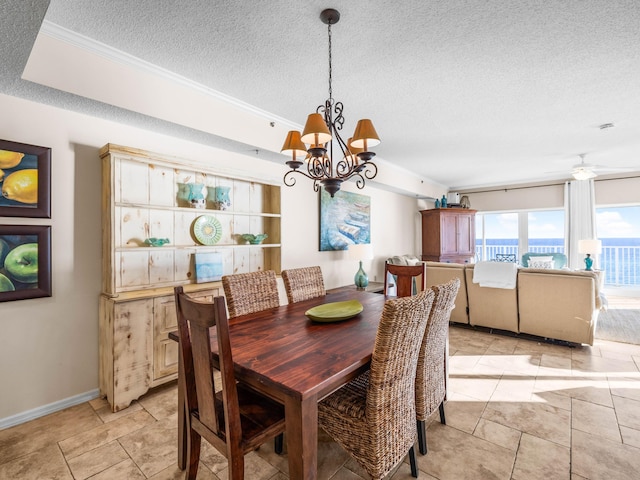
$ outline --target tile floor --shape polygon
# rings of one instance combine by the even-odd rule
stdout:
[[[640,479],[640,346],[601,341],[592,347],[567,347],[452,327],[450,335],[450,398],[446,405],[447,425],[441,425],[436,414],[428,429],[429,454],[418,458],[421,479],[459,480],[472,479],[555,480]],[[147,479],[163,480],[184,478],[176,465],[176,386],[172,384],[149,393],[126,410],[112,414],[104,400],[97,399],[0,432],[0,480],[84,479],[105,480]],[[357,480],[366,476],[341,448],[324,434],[319,440],[318,479]],[[287,457],[275,455],[272,443],[247,456],[247,479],[287,479]],[[197,478],[226,480],[228,476],[225,459],[206,444]],[[391,476],[394,480],[411,478],[408,463],[403,463]]]

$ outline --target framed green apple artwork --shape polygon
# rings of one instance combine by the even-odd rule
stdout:
[[[51,283],[51,227],[34,225],[0,225],[0,302],[45,297],[52,296]]]

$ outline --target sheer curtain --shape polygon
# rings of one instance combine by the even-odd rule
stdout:
[[[592,178],[588,180],[576,180],[565,183],[565,204],[566,228],[565,237],[567,240],[567,255],[569,268],[574,269],[584,268],[584,255],[578,252],[578,241],[584,239],[596,239],[595,202],[594,182]]]

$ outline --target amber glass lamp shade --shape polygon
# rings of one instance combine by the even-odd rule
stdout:
[[[350,146],[362,149],[365,151],[369,148],[378,145],[380,141],[379,137],[370,119],[362,119],[358,121]]]
[[[304,144],[301,140],[301,135],[299,131],[289,131],[286,138],[281,150],[281,153],[291,154],[293,159],[299,156],[304,157],[307,153],[306,148]]]
[[[315,145],[328,143],[332,138],[327,125],[322,115],[318,113],[314,113],[309,115],[302,134],[301,141],[307,144],[313,144]]]

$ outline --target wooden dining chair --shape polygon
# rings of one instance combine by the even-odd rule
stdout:
[[[318,405],[319,425],[358,462],[374,480],[378,480],[388,474],[408,453],[413,477],[418,477],[414,447],[417,437],[415,414],[415,379],[419,351],[434,297],[434,292],[428,289],[415,296],[386,300],[378,328],[369,370],[324,399]]]
[[[222,277],[223,288],[225,295],[230,318],[278,307],[280,303],[275,272],[271,270],[228,275]],[[282,454],[284,440],[282,435],[278,435],[275,440],[274,445],[274,449],[277,454]]]
[[[282,275],[286,293],[289,303],[294,303],[317,297],[323,296],[327,293],[324,285],[322,272],[320,266],[307,267],[283,270]]]
[[[446,393],[447,348],[448,330],[451,313],[455,305],[455,301],[460,285],[460,280],[456,278],[445,284],[431,286],[431,289],[435,295],[418,358],[418,363],[416,377],[416,407],[419,451],[423,455],[427,453],[426,427],[426,421],[435,410],[439,409],[441,423],[446,424],[444,405]]]
[[[222,276],[222,282],[230,318],[278,307],[280,304],[275,272],[272,270],[260,271]]]
[[[228,459],[229,479],[238,480],[244,479],[244,455],[254,450],[266,441],[283,433],[285,427],[284,406],[258,393],[245,384],[236,382],[229,335],[229,330],[224,297],[215,297],[213,303],[192,299],[185,294],[182,287],[175,287],[175,300],[180,340],[179,347],[185,374],[187,416],[189,447],[186,479],[196,479],[200,456],[201,437],[207,441]],[[216,331],[222,390],[216,392],[213,371],[210,330],[215,327]]]
[[[413,295],[413,289],[414,279],[420,276],[421,287],[420,291],[425,290],[425,265],[422,261],[417,265],[396,265],[385,262],[384,287],[384,294],[387,295],[388,285],[388,281],[389,273],[395,277],[396,287],[396,296],[401,297]]]

